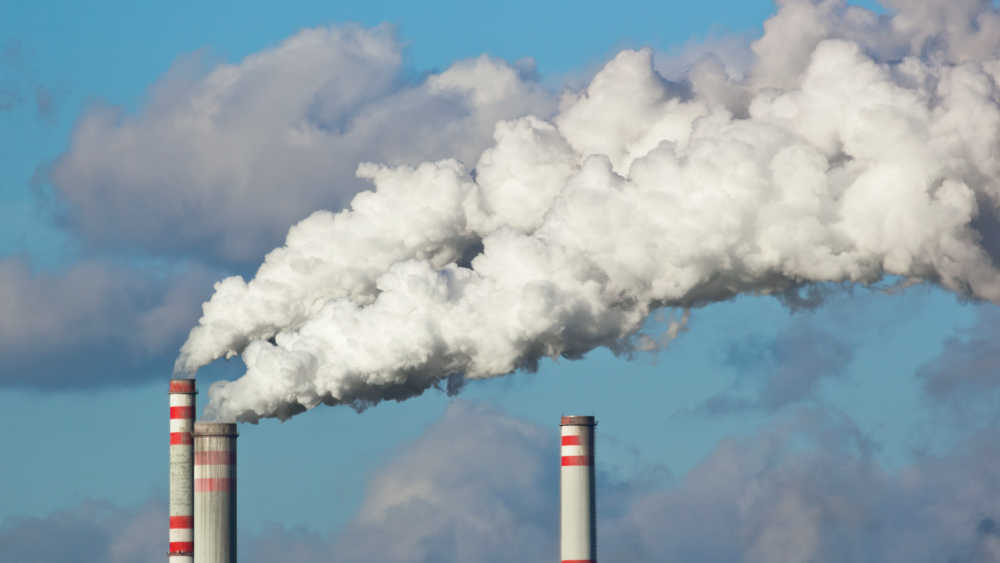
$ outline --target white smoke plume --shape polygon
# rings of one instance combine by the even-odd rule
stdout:
[[[375,185],[340,212],[318,211],[290,229],[285,245],[271,252],[252,280],[222,279],[181,351],[175,369],[189,373],[216,359],[241,354],[248,370],[243,377],[210,388],[209,416],[247,421],[290,416],[323,403],[363,406],[386,399],[401,400],[446,380],[450,390],[464,379],[487,378],[534,367],[542,356],[575,358],[600,345],[623,351],[635,346],[648,313],[662,307],[690,308],[742,294],[781,294],[824,282],[870,284],[891,276],[934,283],[963,296],[1000,303],[997,241],[1000,194],[1000,17],[989,1],[890,1],[894,15],[883,16],[836,1],[784,0],[752,48],[756,59],[746,76],[735,77],[710,58],[692,67],[685,80],[669,82],[655,71],[650,50],[620,52],[579,92],[565,94],[551,121],[530,117],[498,123],[494,143],[470,170],[454,159],[397,167],[363,164],[357,174]]]

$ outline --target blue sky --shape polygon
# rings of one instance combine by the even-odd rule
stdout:
[[[0,332],[0,409],[9,457],[0,467],[0,539],[52,525],[55,543],[90,546],[55,524],[107,509],[104,522],[130,522],[145,543],[115,560],[142,560],[144,553],[162,553],[166,529],[157,519],[167,498],[166,386],[177,350],[216,280],[227,274],[252,274],[263,255],[231,252],[211,234],[188,243],[131,241],[129,227],[87,225],[49,174],[74,146],[73,136],[86,117],[112,107],[121,122],[156,113],[152,103],[172,68],[197,74],[272,48],[306,27],[391,24],[404,51],[400,82],[414,83],[463,59],[486,54],[511,62],[531,56],[541,85],[551,91],[585,81],[620,49],[650,46],[663,61],[705,45],[743,44],[759,36],[775,8],[770,1],[700,2],[563,3],[509,2],[488,9],[466,2],[297,3],[279,8],[267,3],[14,3],[5,6],[0,34],[0,295],[9,300]],[[796,311],[771,296],[745,296],[695,309],[685,331],[664,350],[620,358],[601,348],[578,360],[544,360],[539,371],[470,383],[454,398],[434,389],[409,401],[383,403],[362,412],[321,406],[289,421],[240,426],[240,539],[260,556],[277,546],[299,546],[302,561],[321,560],[324,547],[366,531],[357,514],[412,461],[417,471],[439,471],[421,453],[462,463],[463,426],[516,423],[526,429],[516,440],[496,446],[510,455],[513,475],[535,466],[562,413],[594,413],[599,419],[601,494],[622,499],[603,501],[609,529],[619,530],[633,498],[684,500],[698,475],[716,472],[727,454],[742,468],[746,448],[802,433],[819,460],[840,450],[825,441],[827,425],[863,445],[850,452],[879,469],[863,483],[887,483],[892,506],[906,508],[903,472],[950,479],[988,457],[975,441],[996,415],[996,381],[986,376],[971,392],[930,392],[926,382],[964,368],[999,374],[996,305],[964,298],[927,283],[890,291],[891,278],[877,288],[831,286],[823,305]],[[783,371],[800,372],[812,383],[802,394],[769,407],[765,400]],[[217,362],[198,373],[200,387],[242,374],[240,361]],[[969,560],[996,561],[991,529],[971,537]],[[659,331],[682,311],[667,309],[647,320],[647,327]],[[494,496],[474,497],[487,508],[523,491],[503,488]],[[528,490],[555,504],[557,492],[544,488],[547,472]],[[970,529],[1000,515],[969,509]],[[711,408],[718,397],[747,399],[743,407]],[[43,555],[23,540],[11,554]],[[132,341],[132,323],[145,323],[140,344]],[[464,484],[427,478],[452,492]],[[110,531],[102,550],[120,540]],[[617,540],[607,549],[627,553]],[[794,446],[781,455],[798,459]]]

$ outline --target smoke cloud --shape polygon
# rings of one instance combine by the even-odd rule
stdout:
[[[786,0],[752,47],[754,62],[745,77],[733,77],[718,60],[704,59],[681,80],[669,81],[656,72],[650,50],[620,52],[581,91],[565,93],[553,118],[526,117],[496,124],[494,144],[470,168],[454,159],[409,166],[361,164],[357,174],[374,185],[339,213],[319,210],[290,229],[284,246],[271,252],[250,282],[236,276],[221,280],[176,361],[176,370],[190,373],[218,358],[241,355],[248,370],[242,378],[212,386],[208,414],[227,419],[286,418],[320,404],[364,406],[386,399],[402,400],[447,380],[449,385],[534,368],[542,357],[579,357],[599,345],[623,352],[642,340],[641,327],[650,311],[663,307],[690,308],[744,294],[788,294],[817,283],[871,284],[890,276],[933,283],[968,298],[1000,302],[995,235],[1000,201],[1000,58],[1000,17],[989,2],[894,2],[895,15],[882,16],[836,1]]]

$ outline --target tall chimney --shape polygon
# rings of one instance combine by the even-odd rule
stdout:
[[[236,511],[236,439],[238,435],[235,423],[220,423],[198,422],[194,424],[194,559],[199,563],[237,563],[236,533],[237,528]]]
[[[594,429],[596,422],[593,416],[561,416],[561,563],[596,563],[596,529],[594,463]]]
[[[193,441],[192,434],[195,414],[196,394],[195,379],[171,379],[169,385],[169,430],[170,434],[169,459],[169,508],[168,563],[193,563]]]

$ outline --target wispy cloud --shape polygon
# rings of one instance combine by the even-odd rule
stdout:
[[[958,331],[944,342],[939,355],[919,368],[916,377],[921,381],[926,398],[935,409],[947,412],[951,422],[961,428],[969,429],[992,428],[1000,421],[1000,415],[995,408],[1000,395],[1000,311],[995,307],[982,305],[977,308],[977,317],[973,324]]]
[[[710,398],[699,409],[709,414],[727,414],[753,409],[760,409],[773,412],[789,405],[816,398],[822,380],[843,376],[853,356],[854,347],[839,335],[823,327],[816,320],[799,316],[789,326],[783,329],[771,340],[752,335],[730,343],[725,353],[725,364],[739,374],[733,389]]]
[[[12,41],[0,46],[0,112],[12,111],[19,108],[25,103],[32,103],[35,114],[39,119],[50,120],[59,110],[59,97],[55,88],[39,79],[39,73],[32,65],[30,48],[20,41]]]

